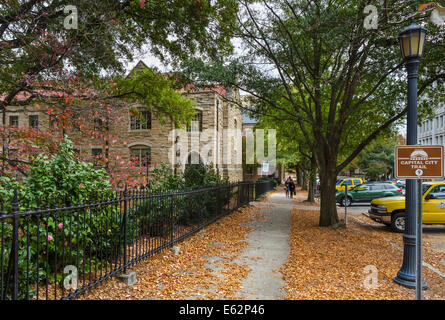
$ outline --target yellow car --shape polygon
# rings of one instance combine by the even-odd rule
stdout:
[[[352,188],[364,183],[364,179],[363,181],[362,178],[345,178],[338,180],[338,181],[336,185],[336,192],[346,191],[345,190],[345,186],[348,186],[348,190],[351,190]]]
[[[397,232],[403,232],[405,228],[405,196],[394,196],[390,197],[380,198],[372,200],[371,204],[371,208],[368,212],[370,218],[375,221],[380,222],[392,227],[393,230]],[[423,198],[422,205],[422,220],[423,224],[445,224],[445,181],[425,182],[422,185]]]

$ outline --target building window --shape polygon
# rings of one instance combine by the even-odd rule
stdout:
[[[151,151],[150,147],[144,146],[135,146],[130,148],[130,157],[131,165],[135,167],[149,167],[151,163]]]
[[[140,109],[142,108],[137,108],[135,111],[134,109],[130,111],[130,129],[133,130],[144,130],[151,129],[151,113],[148,111]]]
[[[29,126],[35,129],[38,129],[39,124],[38,119],[38,115],[30,115],[29,118]]]
[[[99,162],[102,160],[103,156],[103,152],[102,148],[92,148],[92,154],[93,162],[94,166],[99,166]]]
[[[193,118],[190,123],[188,123],[187,127],[187,131],[190,132],[202,132],[202,111],[198,110],[196,110],[196,112]]]
[[[17,116],[10,116],[9,119],[9,125],[12,126],[18,127],[19,123],[19,117]]]
[[[199,153],[192,151],[188,156],[186,164],[186,167],[190,165],[197,164],[204,164],[204,163]]]

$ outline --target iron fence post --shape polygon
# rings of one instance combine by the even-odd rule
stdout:
[[[123,242],[124,247],[123,249],[124,269],[124,273],[128,272],[127,271],[127,207],[128,203],[127,194],[128,196],[127,188],[127,184],[125,184],[124,193],[124,201],[123,230],[124,235],[122,236],[124,237]]]
[[[13,222],[12,247],[13,246],[12,253],[13,251],[13,257],[10,258],[13,259],[13,292],[12,299],[17,301],[18,297],[18,290],[19,286],[18,279],[18,238],[19,220],[18,216],[19,206],[18,202],[17,189],[14,189],[14,195],[12,204]]]
[[[237,205],[237,210],[240,206],[240,203],[241,189],[240,183],[239,180],[237,184],[238,190]]]
[[[173,243],[174,237],[174,217],[173,219],[174,214],[173,210],[173,206],[174,200],[173,202],[174,194],[171,194],[170,197],[171,198],[170,205],[170,218],[171,222],[170,231],[170,238],[171,243]]]
[[[222,186],[220,185],[219,185],[216,192],[218,193],[216,194],[217,200],[217,210],[216,214],[217,216],[221,215],[222,210],[221,209],[220,193],[221,191]]]

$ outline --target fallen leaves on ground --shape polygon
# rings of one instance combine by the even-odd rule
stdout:
[[[292,221],[289,259],[280,270],[286,283],[285,289],[287,293],[286,299],[336,299],[340,300],[345,299],[351,300],[358,299],[414,299],[415,292],[393,282],[394,277],[400,268],[403,254],[389,243],[388,239],[397,242],[399,246],[402,235],[392,233],[388,231],[384,233],[375,230],[365,223],[349,218],[347,228],[332,229],[318,226],[319,211],[300,210],[294,209],[292,215]],[[445,285],[444,279],[424,268],[424,279],[435,288]],[[427,290],[424,298],[444,299],[445,295],[437,290]],[[377,271],[377,286],[373,288],[370,273],[373,267],[366,266],[375,266]]]
[[[403,249],[403,238],[401,233],[396,233],[391,230],[391,228],[380,223],[375,222],[363,214],[359,216],[354,216],[353,218],[356,224],[360,225],[360,228],[374,235],[375,236],[383,238],[391,247],[397,246],[398,248]],[[424,299],[445,299],[445,279],[424,265],[423,270],[423,276],[428,285],[428,290],[424,291]],[[445,266],[440,262],[445,260],[445,252],[441,252],[436,249],[431,237],[424,230],[423,237],[423,261],[427,263],[445,275]],[[402,262],[402,252],[396,248],[395,249],[400,252],[400,258],[397,272],[400,267]],[[445,243],[445,233],[442,242]]]
[[[260,210],[252,206],[242,208],[224,217],[181,242],[175,245],[180,246],[180,253],[176,255],[168,249],[152,256],[128,269],[128,271],[136,271],[138,281],[136,285],[130,287],[121,282],[114,277],[93,288],[77,298],[81,300],[86,299],[107,299],[118,300],[141,299],[197,299],[242,299],[237,296],[243,279],[245,279],[250,271],[249,267],[237,264],[233,262],[247,246],[246,235],[253,230],[245,225],[250,221],[260,219],[265,214]]]

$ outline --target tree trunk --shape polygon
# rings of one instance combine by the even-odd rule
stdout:
[[[297,186],[302,187],[301,180],[301,174],[300,167],[297,163],[295,170],[296,170],[296,182]]]
[[[312,156],[311,161],[311,168],[309,174],[309,189],[308,196],[306,201],[309,202],[315,202],[314,196],[314,192],[316,176],[316,163],[315,158],[316,157]]]
[[[307,174],[306,170],[303,169],[301,173],[302,185],[301,184],[302,190],[307,190],[307,183],[306,185]]]
[[[320,215],[319,226],[330,226],[335,224],[339,222],[337,211],[336,201],[335,197],[336,191],[335,187],[336,185],[336,178],[337,174],[336,169],[335,162],[329,161],[324,166],[320,168],[320,189],[321,193],[320,210]]]
[[[312,177],[309,181],[309,187],[307,199],[306,201],[309,202],[315,202],[314,195],[314,180]]]

